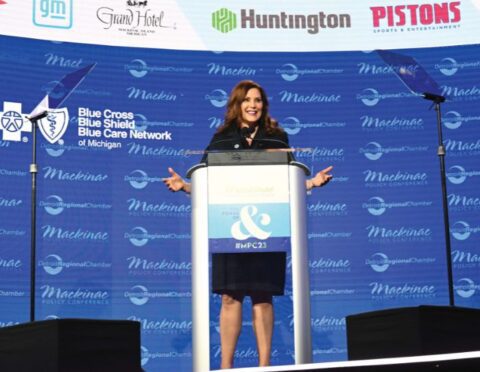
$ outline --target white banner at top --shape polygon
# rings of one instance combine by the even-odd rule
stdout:
[[[121,46],[192,50],[235,51],[336,51],[410,48],[473,44],[480,43],[480,0],[435,1],[419,0],[325,0],[321,1],[299,0],[263,2],[249,0],[224,2],[211,0],[198,1],[194,0],[100,0],[96,1],[66,0],[0,0],[0,34],[50,40]]]

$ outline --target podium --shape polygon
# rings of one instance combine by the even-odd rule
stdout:
[[[307,236],[306,231],[306,196],[305,177],[310,171],[302,164],[292,160],[290,151],[274,150],[209,152],[206,164],[199,164],[191,168],[187,175],[192,181],[191,197],[192,209],[192,348],[194,371],[210,371],[210,303],[209,256],[214,246],[226,253],[237,252],[253,252],[275,250],[281,242],[288,244],[287,251],[291,250],[294,336],[294,354],[295,364],[311,363],[312,359],[310,301]],[[246,229],[238,227],[244,217],[249,221]],[[240,220],[231,225],[231,219],[225,218],[236,214]],[[257,227],[249,217],[262,217]]]

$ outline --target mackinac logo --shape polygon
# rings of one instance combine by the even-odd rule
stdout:
[[[148,201],[135,198],[130,198],[126,200],[128,213],[132,216],[174,216],[178,217],[183,216],[189,216],[191,211],[191,204],[179,204],[167,203],[163,201],[159,204],[151,203]]]
[[[371,292],[371,298],[377,300],[400,299],[411,299],[436,298],[436,286],[429,284],[414,284],[405,282],[405,283],[398,285],[388,283],[372,282],[369,284]]]
[[[336,259],[321,257],[317,259],[309,260],[309,268],[312,273],[347,273],[351,272],[351,260],[344,258]],[[287,266],[287,270],[291,271],[291,257],[289,257]]]
[[[360,75],[379,75],[394,74],[397,68],[390,66],[384,64],[380,65],[371,64],[366,62],[361,62],[357,64],[358,68],[359,68],[358,73]],[[411,65],[402,68],[413,73],[415,73],[419,66],[412,66]]]
[[[308,93],[302,93],[294,91],[287,90],[283,90],[278,93],[281,102],[297,104],[310,104],[327,103],[331,103],[336,104],[341,102],[342,96],[339,94],[326,94],[318,92]]]
[[[146,277],[147,276],[170,276],[175,277],[177,284],[181,276],[186,277],[191,277],[191,262],[185,261],[178,261],[165,259],[159,260],[151,260],[147,258],[136,256],[131,256],[126,258],[126,263],[128,270],[128,274],[132,276]]]
[[[458,101],[456,102],[479,100],[480,98],[480,88],[474,85],[467,87],[463,86],[463,87],[447,85],[442,85],[441,87],[442,91],[441,95],[448,98],[452,101]]]
[[[240,9],[239,26],[237,23],[237,14],[226,8],[222,8],[212,13],[211,19],[213,28],[222,33],[227,33],[235,30],[238,26],[243,29],[258,29],[277,30],[281,29],[298,30],[306,30],[310,35],[318,34],[321,30],[343,28],[351,28],[351,18],[350,14],[328,14],[322,11],[312,14],[289,14],[283,11],[276,14],[259,14],[253,9]]]
[[[63,56],[52,53],[46,53],[44,56],[46,59],[44,64],[48,66],[61,67],[79,69],[83,63],[83,59],[82,58],[76,59],[67,58]]]
[[[15,208],[21,206],[23,202],[21,199],[17,199],[13,198],[11,199],[7,199],[3,197],[0,196],[0,208],[3,207],[11,207]]]
[[[480,197],[476,196],[469,196],[460,194],[452,193],[448,193],[448,205],[451,210],[458,211],[480,211]]]
[[[360,117],[361,126],[362,130],[367,131],[380,131],[385,130],[385,131],[408,130],[422,130],[424,127],[423,118],[401,118],[397,117],[389,118],[377,117],[366,115]]]
[[[453,250],[452,253],[452,260],[456,268],[467,269],[472,269],[480,267],[480,254],[473,251],[469,251]]]
[[[46,284],[40,287],[39,289],[41,301],[44,304],[59,305],[64,305],[64,304],[77,306],[90,305],[106,305],[110,303],[110,295],[108,291],[96,290],[91,290],[83,288],[79,288],[65,289],[60,287],[56,287]]]
[[[17,270],[17,271],[22,269],[22,262],[20,259],[16,258],[7,258],[0,256],[0,270]]]
[[[413,227],[401,226],[397,228],[392,228],[376,225],[370,225],[365,228],[368,240],[374,243],[393,243],[419,241],[431,241],[432,237],[432,232],[430,228],[426,227],[419,227],[415,226]]]
[[[340,147],[329,148],[323,147],[315,147],[311,148],[296,149],[296,156],[299,160],[302,159],[302,161],[319,161],[323,162],[336,161],[340,162],[345,160],[345,149]]]
[[[364,176],[364,181],[365,187],[377,187],[381,188],[386,187],[419,186],[424,186],[428,184],[428,178],[427,173],[423,172],[411,173],[410,172],[398,171],[394,173],[387,173],[385,172],[368,169],[363,172]]]
[[[139,322],[142,330],[142,334],[184,334],[191,333],[192,325],[192,320],[177,320],[166,318],[144,318],[137,316],[133,315],[126,318],[129,320]],[[175,353],[180,355],[182,353]]]
[[[2,141],[14,141],[18,142],[22,140],[21,139],[22,132],[32,132],[32,124],[26,119],[26,115],[22,113],[22,104],[13,102],[4,102],[3,107],[3,112],[0,112],[0,130],[2,130]],[[24,142],[28,141],[24,138]]]
[[[445,148],[448,154],[452,156],[475,156],[480,154],[480,139],[475,140],[471,141],[457,140],[448,139],[444,141]]]
[[[336,203],[325,201],[317,201],[316,203],[308,204],[307,208],[309,216],[344,216],[348,215],[348,205],[345,203]]]
[[[248,77],[255,76],[257,73],[257,69],[251,67],[245,66],[232,67],[211,62],[207,64],[207,70],[209,75],[232,76],[243,76]],[[262,71],[264,69],[259,69],[258,71]]]

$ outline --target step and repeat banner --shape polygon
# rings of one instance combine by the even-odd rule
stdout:
[[[321,8],[306,3],[269,5],[167,2],[162,6],[150,1],[98,1],[94,6],[66,0],[33,0],[21,5],[0,0],[0,136],[0,327],[23,323],[29,320],[31,205],[32,130],[26,117],[53,88],[68,73],[97,62],[94,69],[59,109],[55,121],[67,128],[61,140],[53,145],[37,133],[36,304],[36,320],[66,317],[139,320],[142,331],[142,363],[144,370],[191,369],[191,303],[190,200],[184,193],[170,193],[161,182],[170,166],[183,175],[200,160],[202,151],[222,121],[229,92],[239,80],[252,79],[264,86],[271,102],[271,113],[288,132],[296,157],[314,172],[333,164],[333,182],[308,196],[308,234],[311,287],[313,352],[315,362],[347,359],[345,317],[351,314],[393,307],[448,304],[447,276],[436,115],[430,103],[410,92],[372,49],[406,47],[399,52],[413,56],[438,83],[447,100],[442,107],[453,267],[455,301],[457,306],[480,307],[480,105],[480,49],[477,44],[478,1],[422,2],[322,2]],[[275,298],[275,323],[272,364],[293,364],[293,321],[290,278],[284,296]],[[236,366],[256,366],[257,356],[248,301],[246,299],[243,328],[236,355]],[[219,367],[220,345],[218,321],[220,297],[211,296],[211,368]],[[49,116],[42,125],[48,134]]]

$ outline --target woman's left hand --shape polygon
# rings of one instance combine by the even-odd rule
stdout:
[[[320,187],[325,185],[331,180],[333,176],[330,173],[334,166],[330,166],[318,172],[314,177],[309,180],[307,180],[307,189],[310,190],[315,187]]]

